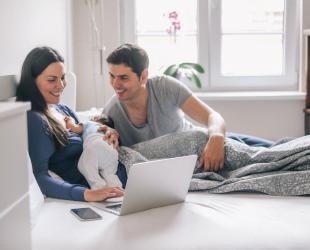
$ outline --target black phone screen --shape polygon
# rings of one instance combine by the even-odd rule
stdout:
[[[100,215],[93,210],[94,209],[88,208],[77,208],[69,210],[81,220],[95,220],[102,219],[101,215]]]

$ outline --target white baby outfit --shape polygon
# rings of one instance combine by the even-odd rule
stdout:
[[[79,171],[83,174],[92,189],[96,189],[106,187],[122,187],[122,184],[116,174],[118,166],[118,151],[106,142],[103,138],[104,134],[102,132],[98,132],[98,128],[102,125],[93,121],[88,121],[83,124],[83,153],[82,153],[78,163],[78,167]]]

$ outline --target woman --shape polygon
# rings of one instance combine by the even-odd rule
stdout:
[[[27,56],[23,64],[21,75],[20,83],[17,90],[17,101],[30,101],[32,106],[27,115],[28,127],[28,146],[34,174],[42,192],[49,197],[72,200],[83,201],[101,201],[113,197],[118,197],[123,195],[123,190],[120,188],[103,188],[94,190],[90,190],[88,184],[77,168],[78,161],[83,149],[82,140],[81,136],[72,132],[66,130],[64,118],[70,115],[78,124],[78,119],[72,110],[63,105],[59,104],[62,92],[66,85],[64,69],[64,61],[61,55],[53,49],[48,47],[39,47],[32,50]],[[123,166],[119,165],[117,174],[124,185],[126,177],[126,172]],[[49,175],[48,170],[53,171],[64,180],[55,179]]]

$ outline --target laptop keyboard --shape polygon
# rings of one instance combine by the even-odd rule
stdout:
[[[122,204],[120,202],[119,204],[111,205],[106,206],[106,208],[108,208],[118,212],[120,212]]]

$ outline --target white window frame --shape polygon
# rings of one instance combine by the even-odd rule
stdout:
[[[198,20],[197,19],[198,29],[198,63],[202,64],[206,70],[206,74],[201,75],[203,85],[202,89],[193,89],[200,92],[211,91],[215,92],[220,91],[297,91],[299,87],[298,78],[299,66],[299,36],[301,28],[300,25],[300,11],[301,0],[285,0],[286,11],[285,20],[286,27],[285,34],[285,50],[283,75],[273,76],[223,76],[220,69],[221,47],[221,26],[220,22],[221,0],[197,0]],[[120,37],[122,42],[136,43],[135,12],[135,0],[120,0]]]

